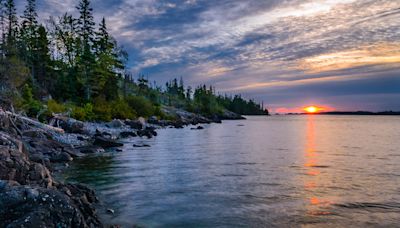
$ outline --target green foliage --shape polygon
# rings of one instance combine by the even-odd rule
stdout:
[[[47,110],[51,113],[62,113],[67,111],[67,107],[62,104],[61,104],[56,101],[52,99],[51,99],[47,101]]]
[[[148,117],[154,115],[155,111],[155,109],[153,105],[150,101],[143,97],[139,96],[128,96],[126,99],[126,101],[131,108],[136,111],[137,115],[143,117]]]
[[[121,99],[114,101],[111,104],[112,109],[111,114],[113,119],[134,119],[136,116],[136,111],[130,107],[128,103],[125,101]]]
[[[91,121],[96,119],[96,117],[93,109],[93,105],[89,103],[88,103],[83,106],[84,107],[72,106],[71,108],[72,112],[71,113],[71,117],[82,121]]]
[[[37,115],[43,107],[39,101],[34,99],[31,86],[28,85],[30,84],[25,84],[25,85],[22,91],[23,104],[23,108],[26,112],[28,116],[32,116],[33,117]]]
[[[94,104],[93,111],[95,115],[96,120],[105,121],[111,121],[112,119],[112,108],[109,102],[106,101],[105,98],[101,97],[99,97],[94,100]]]

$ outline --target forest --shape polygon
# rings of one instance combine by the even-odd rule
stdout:
[[[238,95],[218,95],[212,86],[201,85],[194,88],[184,85],[182,78],[169,81],[165,86],[157,86],[149,81],[144,75],[134,78],[127,68],[128,55],[108,31],[105,17],[99,23],[94,20],[93,9],[89,0],[80,0],[76,7],[77,17],[67,13],[56,17],[50,17],[45,23],[40,23],[35,0],[27,0],[22,15],[18,15],[14,0],[0,0],[0,103],[11,104],[16,110],[25,112],[29,116],[45,121],[54,113],[67,113],[74,118],[87,121],[108,121],[115,118],[122,119],[132,119],[140,116],[145,117],[156,116],[160,118],[169,118],[162,111],[161,106],[171,106],[207,116],[217,116],[226,110],[245,115],[268,115],[268,110],[253,100],[247,100]]]

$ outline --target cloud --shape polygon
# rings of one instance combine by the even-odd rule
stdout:
[[[367,81],[374,76],[378,78],[389,74],[394,78],[399,76],[400,39],[400,1],[386,0],[270,0],[266,1],[250,0],[237,1],[233,0],[209,1],[203,0],[118,0],[108,1],[92,0],[96,18],[106,17],[112,34],[126,47],[131,57],[128,63],[134,74],[141,73],[148,74],[151,78],[162,82],[181,75],[187,83],[192,85],[201,83],[214,84],[220,92],[240,92],[254,97],[259,100],[267,100],[272,104],[285,100],[284,96],[305,86],[310,86],[310,93],[319,98],[325,93],[316,87],[326,83],[337,89],[339,84]],[[67,0],[63,1],[45,0],[39,5],[44,15],[59,15],[65,11],[74,12],[74,6],[79,1]],[[374,93],[375,84],[357,83],[367,87],[362,90],[362,94]],[[355,83],[353,91],[360,91]],[[273,94],[277,89],[283,92]]]
[[[356,49],[324,54],[305,58],[300,61],[299,66],[302,69],[312,72],[330,71],[335,70],[352,68],[361,66],[374,65],[389,65],[395,67],[400,67],[400,43],[383,43],[374,45],[362,46]]]

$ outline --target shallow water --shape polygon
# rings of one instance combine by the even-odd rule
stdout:
[[[122,224],[128,227],[134,223],[147,227],[229,227],[304,226],[309,227],[366,226],[398,226],[400,219],[400,117],[386,116],[273,116],[271,117],[251,117],[242,121],[226,121],[222,124],[205,125],[205,130],[175,129],[167,129],[159,130],[159,136],[149,140],[135,138],[126,141],[123,152],[110,153],[100,157],[86,158],[76,162],[65,175],[68,180],[83,182],[97,189],[107,208],[114,208],[117,213],[106,218],[112,223]],[[133,143],[148,143],[151,148],[134,148]]]

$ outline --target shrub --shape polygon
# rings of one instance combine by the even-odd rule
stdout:
[[[51,99],[49,100],[48,100],[47,104],[47,108],[50,113],[62,113],[66,111],[68,109],[62,104],[56,103],[58,102],[52,99]]]
[[[147,117],[154,115],[155,109],[153,105],[150,101],[143,97],[137,96],[130,96],[125,99],[130,107],[135,110],[138,116]]]
[[[93,110],[95,117],[95,119],[101,121],[111,121],[112,119],[112,109],[111,104],[101,97],[99,97],[94,100],[94,103]]]
[[[22,96],[23,100],[22,103],[22,107],[26,112],[28,116],[35,116],[41,111],[42,107],[40,101],[34,99],[32,91],[32,88],[27,84],[25,84],[22,91]]]
[[[71,117],[78,120],[84,121],[88,121],[95,120],[95,115],[93,110],[93,106],[91,103],[87,103],[82,107],[75,106],[71,106]]]
[[[135,110],[132,109],[126,101],[120,99],[115,101],[111,103],[112,108],[111,113],[112,114],[112,118],[117,119],[133,119],[136,117],[136,113]]]

